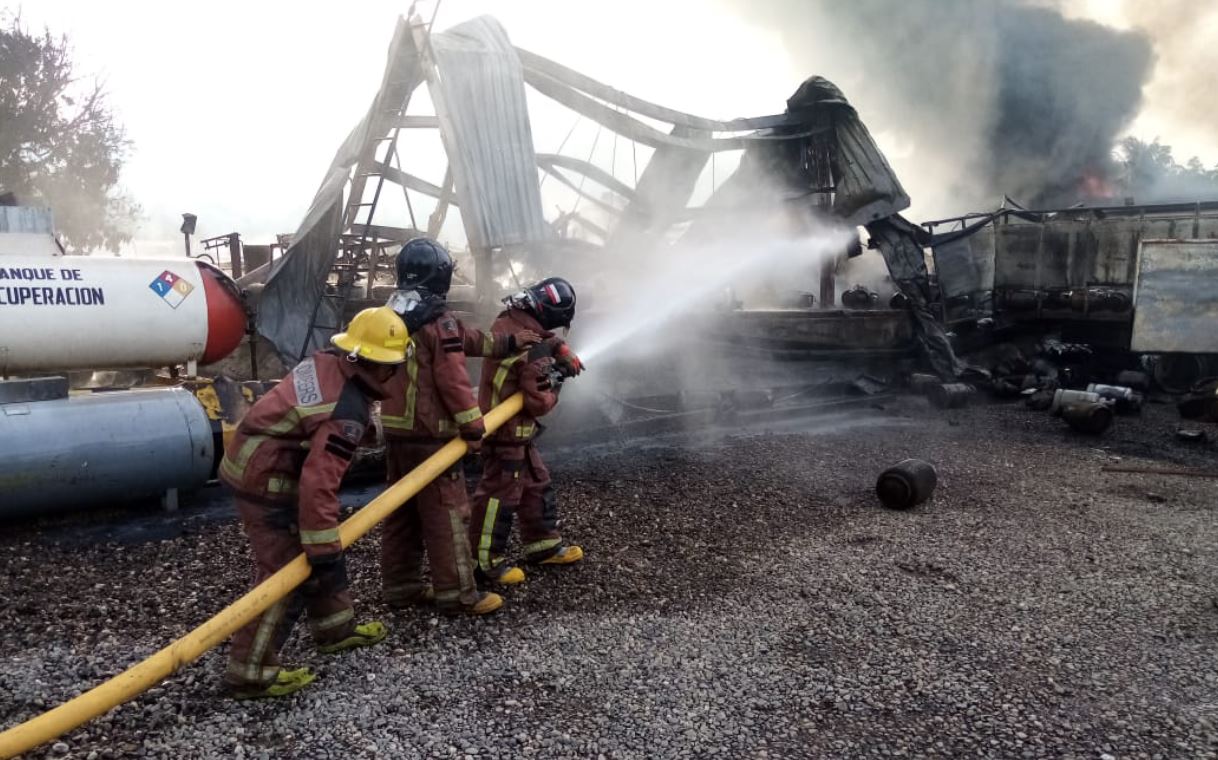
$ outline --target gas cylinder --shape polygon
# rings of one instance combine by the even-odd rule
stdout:
[[[877,495],[884,506],[890,509],[899,510],[909,509],[929,499],[937,484],[937,474],[935,468],[926,461],[915,459],[906,459],[884,471],[877,480],[876,489]]]
[[[1113,418],[1112,408],[1107,404],[1102,402],[1082,401],[1076,401],[1065,404],[1061,409],[1061,417],[1072,429],[1091,435],[1100,435],[1111,425]]]
[[[1142,406],[1143,397],[1131,388],[1117,385],[1109,385],[1092,383],[1087,386],[1087,391],[1098,394],[1101,398],[1115,403],[1117,411],[1124,412],[1139,412]]]
[[[31,394],[28,401],[0,396],[0,519],[84,507],[118,507],[175,490],[189,490],[203,486],[209,478],[216,456],[210,420],[194,396],[179,387],[94,393],[44,400]]]
[[[1060,389],[1054,392],[1052,404],[1049,409],[1050,413],[1056,416],[1060,415],[1062,410],[1065,405],[1078,402],[1095,403],[1103,401],[1101,396],[1094,392],[1064,389]]]
[[[931,403],[938,408],[944,409],[949,408],[959,408],[967,406],[977,390],[971,385],[962,383],[949,383],[930,386],[927,393]]]

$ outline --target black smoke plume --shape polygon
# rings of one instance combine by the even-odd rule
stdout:
[[[894,162],[922,208],[941,212],[971,210],[1007,195],[1043,207],[1111,196],[1117,168],[1111,156],[1119,135],[1137,113],[1153,62],[1152,48],[1144,33],[1115,30],[1086,20],[1067,19],[1055,8],[1003,0],[980,2],[963,0],[753,0],[734,5],[740,16],[778,32],[803,74],[820,74],[838,83],[874,132],[889,132],[907,143],[907,156]],[[920,189],[929,187],[932,198],[917,198]]]

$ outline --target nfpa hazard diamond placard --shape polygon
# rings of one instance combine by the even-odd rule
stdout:
[[[175,310],[194,289],[193,285],[178,275],[166,269],[162,274],[152,281],[149,286],[152,290]]]

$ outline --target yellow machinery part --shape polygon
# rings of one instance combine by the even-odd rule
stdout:
[[[209,419],[213,421],[220,421],[223,417],[222,405],[212,381],[196,381],[186,385],[203,407]]]
[[[302,553],[283,568],[203,624],[143,661],[96,687],[45,713],[0,733],[0,758],[6,760],[52,740],[123,703],[132,699],[192,662],[219,644],[308,579],[310,568]],[[365,534],[429,483],[460,460],[467,450],[467,444],[458,438],[451,441],[415,469],[387,489],[340,525],[341,542],[344,548]],[[487,432],[491,433],[522,410],[522,396],[517,392],[489,412],[484,419]]]

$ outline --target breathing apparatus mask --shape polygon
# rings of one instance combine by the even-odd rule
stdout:
[[[436,318],[442,310],[446,302],[445,297],[434,295],[425,289],[419,288],[411,290],[396,290],[390,295],[386,305],[401,317],[408,329],[412,334]]]

